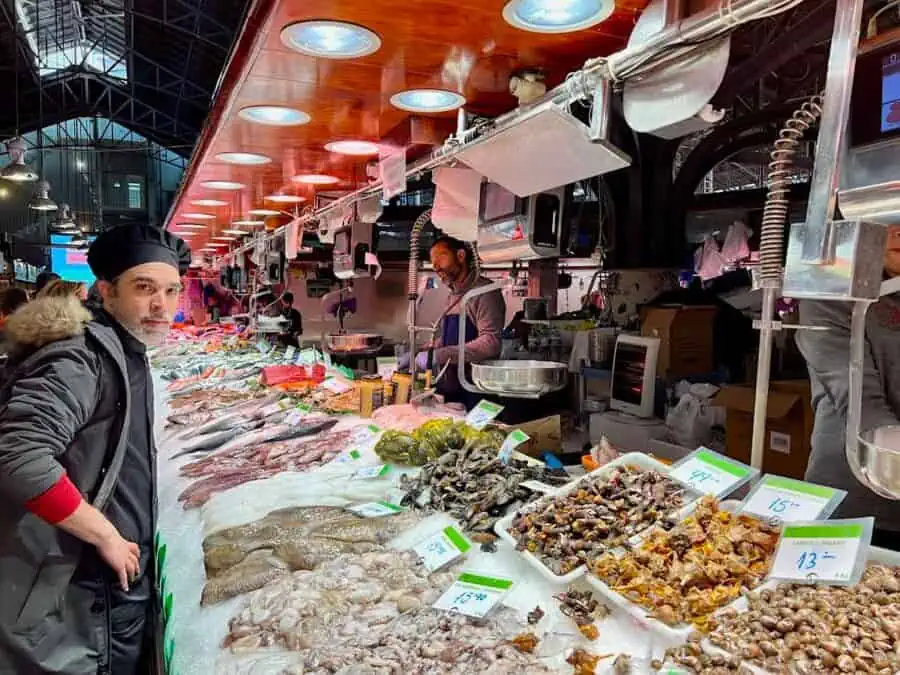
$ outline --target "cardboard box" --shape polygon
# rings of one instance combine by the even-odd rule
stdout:
[[[517,448],[519,452],[532,457],[540,457],[545,450],[554,453],[559,453],[562,449],[562,441],[561,418],[560,414],[547,417],[520,424],[510,426],[509,430],[518,429],[529,435],[529,440]]]
[[[644,307],[641,312],[641,335],[647,337],[659,337],[660,347],[656,373],[661,377],[675,379],[687,376],[714,372],[713,325],[717,308],[709,306],[678,306]]]
[[[813,424],[813,414],[809,382],[805,380],[771,381],[767,404],[765,442],[762,471],[799,479],[803,479],[810,452],[810,440]],[[749,465],[751,451],[755,390],[753,386],[730,385],[724,387],[715,397],[714,404],[726,407],[726,455]]]

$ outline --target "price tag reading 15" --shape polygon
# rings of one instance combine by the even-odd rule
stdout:
[[[451,612],[456,612],[478,618],[484,617],[493,607],[501,601],[514,584],[511,580],[492,577],[466,572],[461,575],[434,604],[435,608]]]
[[[866,559],[874,518],[862,519],[826,521],[793,524],[785,526],[774,559],[770,578],[794,582],[839,585],[848,585],[858,582],[864,565],[857,563]]]
[[[757,473],[754,469],[725,457],[705,448],[700,448],[689,455],[672,469],[670,476],[674,479],[686,485],[695,491],[720,497],[727,494]]]
[[[812,521],[829,515],[845,493],[836,489],[772,475],[763,478],[744,502],[741,511],[765,518],[775,519],[784,522]],[[822,514],[827,506],[831,506],[828,514]]]

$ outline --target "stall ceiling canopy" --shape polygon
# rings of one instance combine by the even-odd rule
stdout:
[[[435,90],[430,100],[453,108],[453,98],[442,91],[463,96],[467,113],[492,117],[516,107],[516,100],[509,92],[510,77],[525,71],[542,72],[550,89],[590,58],[609,54],[623,47],[646,0],[583,0],[569,4],[600,8],[605,20],[575,32],[537,32],[520,29],[503,18],[507,0],[278,0],[249,20],[238,39],[235,61],[223,76],[234,83],[217,100],[168,224],[177,231],[179,222],[196,221],[197,200],[220,199],[227,205],[200,209],[216,216],[193,239],[195,247],[238,220],[247,220],[250,209],[272,208],[290,211],[299,205],[265,199],[271,195],[292,195],[312,201],[315,191],[338,192],[359,187],[367,182],[366,169],[374,148],[358,145],[338,149],[354,151],[352,155],[327,150],[325,145],[341,141],[367,141],[382,145],[403,145],[412,155],[444,140],[455,127],[456,113],[452,110],[431,114],[412,113],[398,107],[397,95],[410,90]],[[358,55],[345,58],[325,58],[313,55],[316,47],[337,48],[345,45]],[[321,29],[322,21],[340,21],[365,29],[351,34],[330,28]],[[293,112],[264,109],[261,116],[276,124],[264,124],[251,120],[258,106],[291,108]],[[521,0],[524,7],[541,5],[540,0]]]

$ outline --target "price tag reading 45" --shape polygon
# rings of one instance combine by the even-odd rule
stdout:
[[[413,549],[420,557],[425,567],[431,572],[441,568],[463,555],[471,549],[471,544],[456,528],[449,526],[418,544]]]
[[[465,423],[477,430],[481,430],[500,414],[505,407],[482,399],[467,415],[465,419]]]
[[[708,449],[700,447],[675,465],[671,471],[670,476],[694,490],[701,493],[721,497],[733,491],[758,474],[757,470],[723,456]]]
[[[774,559],[770,578],[798,583],[812,583],[834,585],[851,585],[858,582],[864,569],[874,524],[874,517],[848,520],[818,521],[791,524],[784,527]]]
[[[791,522],[810,521],[822,518],[827,518],[844,497],[846,492],[832,488],[772,475],[767,475],[756,485],[741,507],[741,512],[748,513],[780,522]]]
[[[455,612],[478,618],[484,617],[495,605],[499,603],[512,587],[514,583],[510,580],[486,576],[468,572],[464,572],[459,577],[437,601],[433,606],[444,611]]]

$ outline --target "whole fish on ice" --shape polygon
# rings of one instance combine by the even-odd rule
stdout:
[[[172,459],[197,452],[215,450],[227,443],[248,433],[249,432],[262,426],[263,422],[259,421],[255,421],[238,426],[204,435],[185,446],[179,451],[172,455]]]

